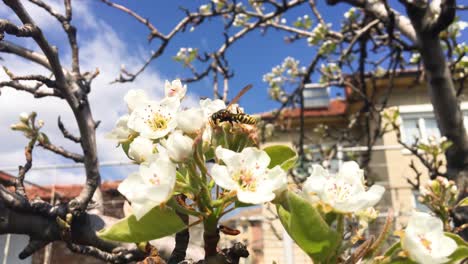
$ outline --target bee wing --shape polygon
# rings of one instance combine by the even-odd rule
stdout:
[[[231,106],[239,101],[239,100],[246,92],[250,90],[253,86],[254,85],[250,84],[246,86],[230,101],[230,102],[226,108],[228,109]]]

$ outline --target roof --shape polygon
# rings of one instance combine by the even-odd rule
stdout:
[[[55,195],[60,197],[63,200],[68,200],[73,198],[79,195],[84,186],[81,184],[72,184],[68,185],[43,186],[26,186],[26,192],[29,198],[32,199],[39,196],[43,200],[50,200],[52,197],[52,192],[55,187]],[[101,192],[108,192],[112,193],[117,192],[117,188],[121,181],[106,181],[101,184]]]
[[[29,182],[25,182],[26,192],[28,197],[32,199],[38,197],[44,200],[50,200],[52,197],[52,192],[55,187],[55,195],[66,201],[78,196],[83,188],[82,184],[56,185],[42,186]],[[117,193],[117,188],[121,181],[106,181],[101,184],[101,191],[109,193]],[[14,185],[14,181],[16,177],[12,175],[2,171],[0,171],[0,184],[9,187]]]
[[[345,115],[348,107],[348,103],[343,99],[331,99],[328,107],[320,108],[308,109],[304,109],[304,118],[313,117],[333,117]],[[301,112],[301,108],[285,108],[282,113],[282,117],[287,118],[300,118]],[[266,120],[271,119],[275,117],[275,112],[274,111],[270,112],[267,112],[260,115],[262,119]]]
[[[1,184],[5,186],[11,186],[14,182],[15,177],[5,172],[1,171],[0,172],[0,184]]]

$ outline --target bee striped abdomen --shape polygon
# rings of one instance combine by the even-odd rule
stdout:
[[[257,123],[257,122],[256,118],[244,113],[233,113],[225,109],[222,109],[215,113],[211,116],[211,122],[216,125],[217,125],[222,122],[238,123],[247,124],[253,125]]]
[[[237,113],[239,114],[234,114],[236,115],[232,118],[238,121],[237,122],[245,124],[248,124],[253,125],[257,123],[257,119],[247,114],[243,113]]]

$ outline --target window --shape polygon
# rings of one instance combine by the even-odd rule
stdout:
[[[428,107],[425,105],[420,106],[404,106],[400,107],[400,111],[402,120],[401,128],[401,134],[403,142],[409,145],[413,144],[416,140],[417,137],[420,140],[425,140],[432,136],[437,138],[441,137],[440,132],[438,128],[436,120],[432,111],[432,106]],[[464,124],[466,129],[468,130],[468,110],[462,103],[462,107],[464,115]]]
[[[410,145],[414,143],[417,139],[424,140],[432,136],[436,137],[440,137],[440,133],[434,116],[429,116],[423,113],[418,113],[419,117],[412,116],[414,114],[408,115],[402,115],[402,124],[401,128],[402,138],[403,142]]]

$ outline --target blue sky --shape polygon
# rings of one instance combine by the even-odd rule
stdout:
[[[122,98],[129,89],[145,89],[155,100],[163,95],[163,82],[178,77],[186,77],[188,72],[179,64],[171,59],[181,47],[195,47],[203,51],[217,49],[223,41],[222,31],[223,26],[219,19],[215,19],[198,27],[192,32],[186,32],[178,35],[172,40],[163,56],[154,61],[138,79],[132,83],[110,85],[111,81],[117,77],[121,64],[125,64],[128,69],[137,68],[158,44],[147,42],[148,29],[129,16],[104,4],[97,0],[74,1],[74,23],[77,27],[82,69],[91,71],[98,67],[102,73],[94,81],[90,98],[95,119],[102,121],[97,133],[98,151],[101,162],[112,161],[129,161],[121,150],[115,148],[115,143],[105,138],[105,134],[111,130],[119,116],[127,111]],[[253,84],[254,88],[242,98],[241,103],[248,113],[257,113],[274,109],[280,105],[268,98],[266,83],[262,82],[262,76],[283,61],[284,57],[291,56],[306,64],[314,57],[316,47],[309,47],[304,39],[292,44],[285,44],[284,39],[285,33],[269,30],[265,36],[258,31],[252,32],[245,38],[237,42],[228,50],[227,57],[236,76],[230,81],[230,99],[246,84]],[[52,98],[47,98],[38,100],[27,94],[9,89],[2,89],[0,100],[0,110],[2,114],[0,121],[0,133],[2,144],[0,151],[0,168],[13,167],[24,163],[23,149],[28,142],[21,134],[10,130],[9,125],[17,121],[20,112],[38,111],[38,118],[45,121],[44,131],[54,143],[72,151],[81,152],[79,146],[64,139],[55,125],[59,114],[70,131],[77,131],[73,115],[62,101]],[[116,0],[117,3],[123,3],[151,21],[160,31],[167,33],[184,15],[178,6],[184,6],[192,10],[207,2],[198,0],[158,1],[151,0],[127,1]],[[58,23],[42,10],[25,1],[25,6],[52,44],[58,46],[64,66],[70,66],[70,53],[65,36]],[[84,178],[82,169],[71,169],[56,171],[32,171],[27,175],[28,180],[44,184],[57,183],[82,183]],[[14,56],[1,54],[0,65],[5,65],[17,75],[34,73],[47,74],[42,68]],[[349,9],[349,5],[342,4],[332,7],[326,6],[323,1],[318,1],[318,7],[327,21],[333,23],[333,28],[337,30],[343,18],[343,13]],[[212,97],[211,79],[189,84],[189,94],[185,105],[196,105],[199,97]],[[34,165],[71,164],[71,162],[38,147],[33,153]],[[103,179],[120,179],[126,176],[134,167],[102,168]],[[313,18],[307,4],[289,11],[285,16],[289,23],[306,14]],[[20,23],[14,14],[4,5],[0,3],[0,18],[6,18],[18,24]],[[6,39],[38,51],[37,45],[29,39],[23,39],[7,36]],[[63,14],[63,0],[49,0],[50,4]],[[0,70],[0,82],[9,78]],[[464,21],[468,20],[467,15],[459,13]],[[463,40],[467,42],[465,33]]]
[[[235,96],[238,90],[251,82],[254,88],[240,101],[249,113],[261,112],[277,108],[279,104],[268,98],[267,85],[262,80],[262,75],[270,71],[272,67],[281,63],[285,57],[291,56],[305,63],[312,59],[315,52],[304,40],[289,44],[285,44],[284,38],[286,34],[271,29],[264,35],[259,31],[252,32],[245,38],[235,43],[226,54],[236,76],[230,81],[231,97]],[[196,28],[194,32],[186,32],[179,35],[171,42],[164,55],[152,63],[150,67],[154,68],[164,77],[168,79],[189,76],[179,63],[174,62],[172,58],[181,47],[189,47],[199,48],[200,51],[217,49],[223,42],[221,19],[217,18]],[[167,33],[185,15],[178,7],[183,6],[193,10],[207,1],[194,1],[185,0],[181,1],[116,1],[124,4],[150,20],[162,32]],[[95,1],[92,5],[101,18],[117,29],[118,34],[126,41],[129,46],[149,48],[155,47],[157,43],[149,44],[146,40],[148,33],[147,28],[121,12]],[[350,7],[344,4],[331,7],[325,5],[323,1],[319,1],[319,7],[326,15],[326,19],[330,19],[338,26],[343,17],[343,13]],[[200,96],[212,96],[211,80],[207,79],[196,83],[189,84],[190,91]],[[307,4],[292,10],[285,16],[290,23],[298,17],[307,14],[312,17]]]

